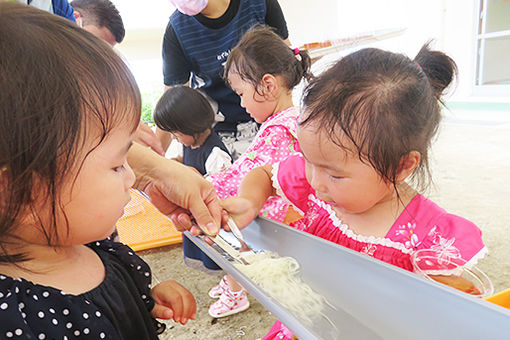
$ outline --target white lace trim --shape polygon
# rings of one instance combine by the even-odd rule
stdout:
[[[372,236],[367,236],[355,234],[352,230],[349,229],[348,225],[343,223],[336,215],[329,204],[319,199],[311,193],[308,198],[324,209],[328,212],[330,218],[335,226],[341,230],[343,234],[350,238],[360,242],[382,245],[388,247],[394,248],[403,252],[403,253],[410,254],[414,251],[412,248],[407,248],[401,243],[393,241],[387,238],[380,238]],[[475,266],[479,260],[483,258],[488,252],[487,246],[486,248],[485,246],[467,262],[465,266],[468,268]]]
[[[272,177],[271,175],[272,184],[276,191],[277,195],[293,206],[294,209],[303,216],[304,212],[294,205],[287,197],[284,193],[278,181],[277,175],[279,170],[279,167],[280,163],[277,163],[272,165],[272,171],[271,169]]]
[[[336,215],[329,204],[319,199],[314,195],[310,193],[309,199],[322,208],[328,212],[330,218],[333,223],[343,234],[352,239],[359,242],[374,244],[392,248],[396,249],[402,252],[402,253],[409,254],[413,252],[413,250],[407,248],[401,243],[393,241],[387,238],[383,238],[371,236],[367,236],[356,234],[350,229],[348,225],[343,223]]]
[[[481,259],[487,255],[489,251],[487,247],[484,246],[480,251],[476,254],[467,262],[465,266],[468,268],[471,268],[477,264],[480,259]]]

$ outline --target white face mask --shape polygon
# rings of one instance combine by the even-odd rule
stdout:
[[[208,2],[208,0],[169,0],[171,4],[175,6],[179,12],[184,13],[182,14],[193,16],[198,14],[207,6]]]

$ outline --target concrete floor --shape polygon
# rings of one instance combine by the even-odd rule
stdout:
[[[457,111],[446,114],[431,154],[432,172],[434,184],[426,195],[450,212],[460,215],[475,222],[483,230],[483,238],[490,251],[488,256],[479,262],[479,267],[488,274],[494,284],[496,292],[510,287],[510,258],[508,249],[510,217],[510,112],[496,111]],[[250,296],[251,307],[248,311],[222,319],[215,320],[208,315],[207,310],[212,300],[207,295],[207,291],[220,279],[187,267],[183,264],[181,248],[177,246],[154,249],[140,253],[153,269],[154,277],[157,282],[171,279],[178,281],[190,290],[197,300],[198,308],[197,320],[190,322],[185,326],[169,323],[169,328],[161,338],[166,339],[256,339],[266,334],[275,319],[268,311]]]

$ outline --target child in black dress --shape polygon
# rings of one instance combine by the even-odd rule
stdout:
[[[127,246],[107,239],[130,198],[129,189],[136,179],[125,158],[140,118],[141,102],[139,90],[128,68],[106,43],[64,19],[28,6],[0,1],[0,317],[0,338],[45,339],[155,339],[165,328],[154,318],[171,319],[184,324],[196,315],[196,304],[191,294],[176,282],[166,281],[151,288],[151,274],[149,266]]]
[[[203,175],[209,175],[226,170],[231,166],[232,160],[228,150],[217,133],[213,129],[215,114],[210,102],[200,91],[184,86],[177,86],[169,89],[164,93],[156,105],[154,111],[154,120],[158,128],[171,133],[175,139],[182,144],[182,155],[177,159],[184,164],[194,168]],[[222,269],[191,241],[183,235],[183,247],[184,261],[188,266],[209,272],[211,270],[215,271]]]
[[[200,91],[184,86],[177,86],[167,90],[159,100],[154,109],[154,120],[158,128],[171,134],[183,146],[181,155],[176,159],[187,165],[193,167],[203,175],[208,175],[226,170],[233,163],[228,150],[217,133],[212,130],[215,120],[215,114],[211,105],[207,98]]]

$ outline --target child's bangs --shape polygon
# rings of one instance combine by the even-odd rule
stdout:
[[[224,78],[228,81],[228,74],[236,74],[244,81],[251,84],[256,87],[258,81],[257,78],[257,74],[261,72],[256,70],[256,63],[250,62],[249,58],[245,55],[239,50],[233,50],[230,55],[225,66],[224,74]]]
[[[106,58],[107,65],[98,64],[89,66],[96,66],[81,69],[83,72],[80,78],[80,87],[83,105],[81,115],[84,123],[84,127],[90,124],[95,127],[99,126],[101,130],[99,133],[104,137],[113,129],[121,125],[130,127],[134,133],[139,123],[141,111],[141,99],[139,90],[135,80],[132,74],[122,60],[115,55],[112,55]]]
[[[361,91],[357,92],[350,88],[348,84],[337,84],[333,85],[327,82],[311,83],[305,91],[305,96],[303,100],[303,110],[304,114],[299,124],[303,126],[313,123],[329,137],[331,141],[347,152],[358,156],[361,161],[371,165],[376,169],[380,169],[378,157],[387,145],[386,141],[391,133],[388,129],[388,125],[380,126],[380,121],[384,115],[384,107],[378,107],[376,97],[369,91]],[[392,119],[388,114],[387,119]]]

